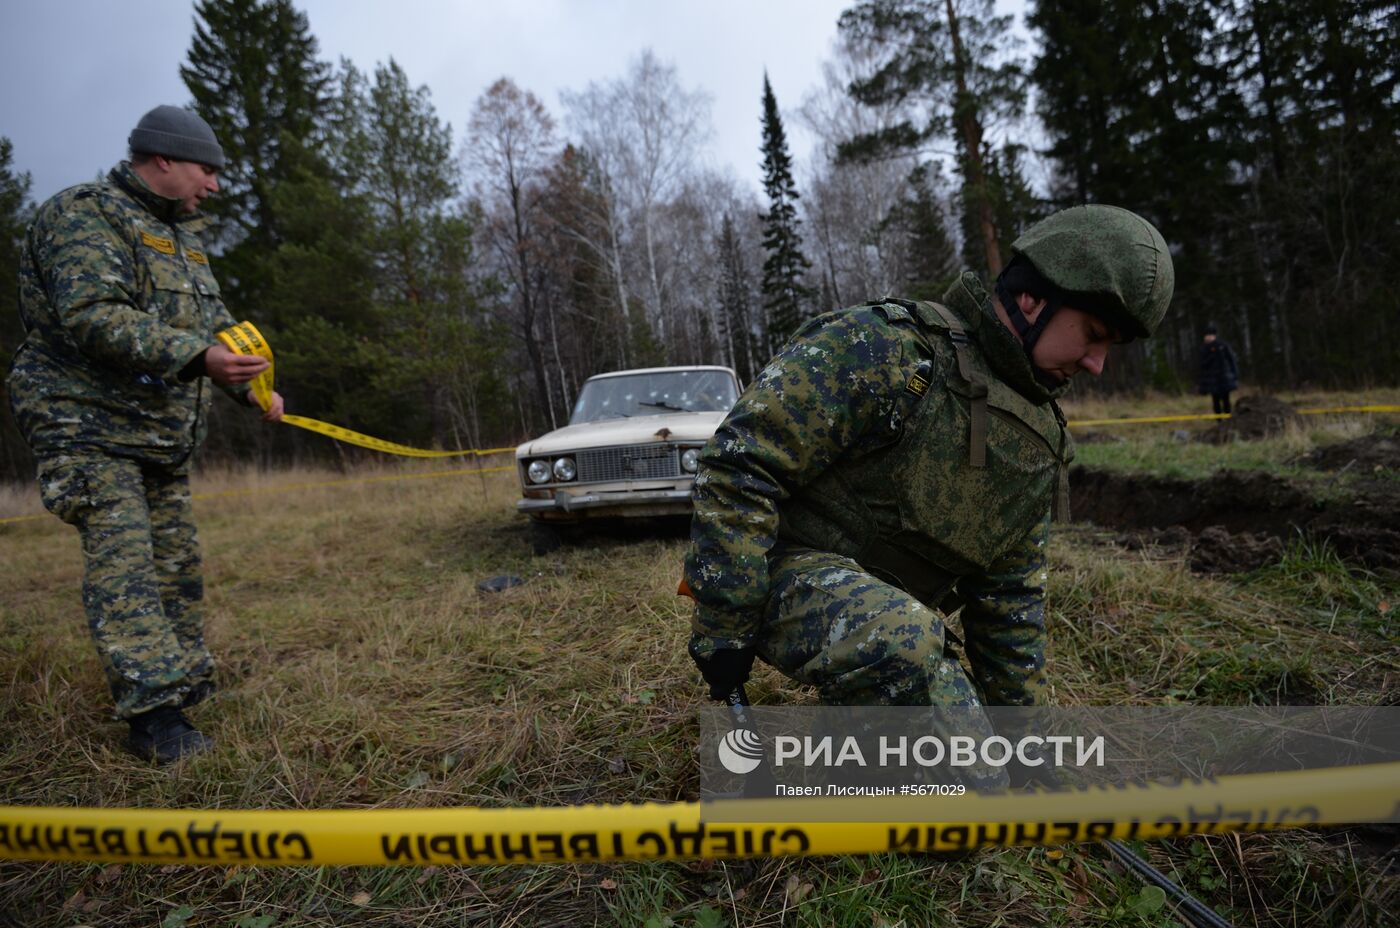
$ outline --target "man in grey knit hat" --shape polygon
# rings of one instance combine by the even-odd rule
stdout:
[[[213,692],[213,659],[204,642],[202,563],[190,503],[189,467],[207,426],[211,382],[241,405],[257,408],[247,384],[269,366],[265,359],[234,354],[215,335],[236,323],[224,305],[197,229],[199,204],[216,190],[225,155],[207,122],[189,110],[161,105],[144,115],[129,137],[130,160],[117,165],[104,181],[68,188],[41,205],[26,235],[20,262],[20,313],[27,335],[12,363],[8,385],[14,415],[36,459],[42,501],[50,511],[79,531],[84,557],[83,599],[88,625],[115,704],[115,717],[131,725],[126,747],[138,755],[164,764],[213,746],[182,712]],[[263,420],[281,419],[283,399],[274,393]]]
[[[180,213],[194,214],[204,198],[218,190],[218,173],[225,166],[223,152],[207,122],[190,110],[162,104],[147,113],[130,135],[131,164],[136,174],[155,192],[180,200]]]

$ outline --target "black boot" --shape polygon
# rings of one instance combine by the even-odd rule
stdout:
[[[170,763],[183,757],[213,749],[213,741],[198,731],[182,712],[172,707],[163,706],[128,719],[131,729],[126,748],[139,757],[162,764]]]

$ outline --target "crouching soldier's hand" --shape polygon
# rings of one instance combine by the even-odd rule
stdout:
[[[756,655],[753,647],[715,647],[715,640],[696,635],[691,638],[688,650],[709,688],[710,698],[724,702],[731,694],[748,680]]]

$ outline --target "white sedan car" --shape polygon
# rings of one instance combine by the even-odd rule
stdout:
[[[516,456],[523,495],[516,508],[542,528],[604,517],[685,515],[691,511],[691,491],[700,451],[738,398],[739,386],[733,369],[716,366],[691,366],[628,370],[597,375],[584,382],[568,425],[518,446]]]

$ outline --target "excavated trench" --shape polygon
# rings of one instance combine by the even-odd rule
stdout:
[[[1208,479],[1195,481],[1126,474],[1075,466],[1070,475],[1073,519],[1119,530],[1117,541],[1129,549],[1152,548],[1175,555],[1186,555],[1192,570],[1203,573],[1236,573],[1276,563],[1289,539],[1300,537],[1329,544],[1346,561],[1389,571],[1400,569],[1400,429],[1392,429],[1317,449],[1296,462],[1319,473],[1313,479],[1289,479],[1259,472],[1222,471]],[[1378,862],[1384,873],[1400,873],[1400,824],[1373,824],[1321,830],[1326,839],[1340,849]],[[1259,398],[1251,405],[1242,400],[1234,416],[1198,439],[1218,443],[1263,437],[1286,428],[1297,414],[1280,402]],[[1279,703],[1315,704],[1320,695],[1305,684],[1302,692],[1292,693],[1286,675],[1273,690]]]
[[[1120,541],[1130,548],[1151,546],[1188,552],[1192,569],[1210,573],[1246,571],[1277,560],[1288,540],[1299,537],[1328,542],[1342,558],[1373,568],[1400,569],[1400,437],[1392,433],[1376,433],[1316,450],[1298,462],[1319,472],[1319,480],[1290,479],[1260,472],[1221,471],[1207,479],[1194,481],[1073,467],[1070,476],[1073,519],[1121,530]],[[1268,405],[1255,416],[1242,400],[1243,412],[1202,437],[1208,441],[1246,440],[1278,430],[1296,413],[1282,404]]]

